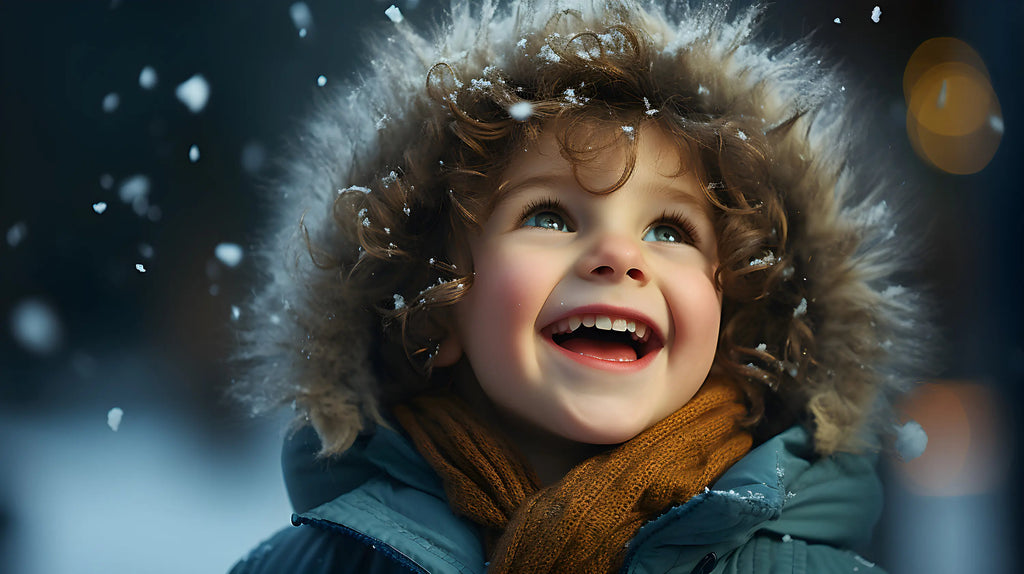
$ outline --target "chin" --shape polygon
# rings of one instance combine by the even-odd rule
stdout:
[[[644,421],[637,420],[635,416],[625,417],[620,413],[609,413],[584,417],[580,417],[578,412],[567,416],[558,429],[551,429],[557,434],[567,439],[575,442],[598,445],[612,445],[627,442],[647,429],[651,425]]]

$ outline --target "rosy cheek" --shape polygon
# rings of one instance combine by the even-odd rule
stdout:
[[[473,310],[475,329],[486,329],[497,334],[500,339],[503,333],[511,332],[511,324],[527,320],[520,316],[530,307],[521,304],[530,299],[532,279],[530,265],[519,257],[510,257],[507,253],[482,251],[474,255],[476,262],[476,278],[469,297]],[[472,338],[473,332],[466,335]]]
[[[709,347],[713,350],[717,343],[718,332],[720,327],[721,297],[712,280],[707,278],[699,269],[680,275],[668,291],[669,303],[673,316],[677,344],[683,344],[694,350]]]
[[[494,303],[500,302],[504,303],[519,302],[525,298],[529,298],[531,292],[535,290],[539,277],[543,275],[541,259],[527,254],[507,249],[481,253],[481,263],[476,266],[478,281],[485,281],[489,286],[488,290],[492,293],[492,297],[499,297]]]

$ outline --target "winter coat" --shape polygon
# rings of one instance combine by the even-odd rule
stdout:
[[[810,438],[804,429],[795,426],[754,449],[730,469],[711,488],[644,525],[630,543],[622,573],[785,573],[882,572],[852,550],[866,544],[881,510],[881,486],[874,469],[874,457],[840,453],[825,457],[815,456]],[[439,478],[406,438],[394,431],[383,429],[361,436],[342,458],[326,462],[313,458],[320,444],[308,428],[289,440],[284,455],[287,485],[296,511],[292,526],[273,536],[236,565],[230,574],[267,574],[286,572],[293,574],[380,574],[392,572],[481,573],[486,571],[483,542],[475,524],[452,513]]]

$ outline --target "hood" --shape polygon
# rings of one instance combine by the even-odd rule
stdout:
[[[416,144],[423,126],[445,112],[424,89],[429,68],[443,61],[463,79],[485,77],[487,70],[546,65],[544,38],[537,35],[566,9],[576,10],[560,24],[576,30],[603,29],[624,18],[646,33],[669,79],[665,85],[689,85],[708,114],[723,110],[763,126],[766,132],[795,119],[783,137],[771,141],[771,178],[785,193],[786,208],[791,215],[787,247],[794,258],[800,295],[779,302],[780,310],[814,335],[813,368],[797,374],[773,391],[809,425],[817,453],[862,449],[892,428],[891,402],[920,373],[926,350],[917,295],[895,279],[910,264],[913,251],[895,219],[902,189],[866,150],[863,115],[857,113],[839,76],[805,41],[784,47],[757,40],[760,6],[736,10],[710,3],[700,8],[666,7],[660,2],[579,0],[575,2],[539,0],[507,3],[454,0],[447,21],[435,36],[404,20],[375,36],[372,62],[358,81],[337,89],[304,126],[282,179],[270,188],[275,220],[255,259],[265,276],[243,320],[239,356],[246,368],[233,390],[257,412],[291,404],[299,422],[310,421],[322,438],[325,452],[336,453],[347,449],[369,425],[385,423],[379,405],[379,378],[370,355],[382,318],[340,297],[337,269],[325,270],[320,259],[351,259],[356,247],[344,238],[333,218],[332,205],[340,190],[361,185],[390,166],[400,169],[407,150]],[[773,348],[785,347],[785,341],[766,341]]]

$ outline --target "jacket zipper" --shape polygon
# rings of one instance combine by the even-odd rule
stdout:
[[[293,514],[291,521],[293,525],[298,526],[305,524],[320,529],[337,532],[350,537],[395,561],[410,571],[419,574],[430,574],[427,570],[403,553],[388,544],[346,526],[322,519],[315,519]]]

